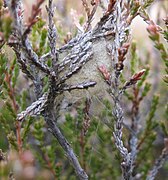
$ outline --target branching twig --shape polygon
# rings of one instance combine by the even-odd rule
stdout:
[[[25,34],[22,36],[26,36],[30,31],[32,27],[38,20],[37,16],[41,11],[40,7],[43,3],[45,0],[37,0],[37,3],[32,6],[31,16],[28,18],[27,27],[23,34]]]
[[[95,84],[97,83],[93,81],[90,81],[86,82],[80,83],[76,85],[70,85],[63,87],[63,90],[66,91],[70,91],[76,89],[83,89],[97,85]]]
[[[122,89],[120,90],[119,86],[120,82],[120,76],[122,69],[123,71],[124,66],[123,62],[125,61],[125,57],[128,51],[129,45],[129,33],[126,34],[126,31],[130,32],[129,31],[129,26],[131,22],[126,20],[127,19],[129,15],[130,7],[129,0],[127,3],[120,0],[121,1],[114,2],[116,1],[110,1],[107,12],[106,13],[103,19],[100,21],[99,25],[101,25],[101,21],[106,21],[110,15],[112,11],[114,15],[113,17],[113,21],[111,21],[113,28],[114,33],[115,31],[114,42],[109,50],[108,48],[109,53],[111,56],[113,61],[114,69],[112,75],[109,75],[109,72],[104,69],[100,69],[107,83],[110,87],[109,91],[113,99],[114,103],[113,114],[115,121],[114,130],[113,135],[115,140],[115,144],[120,153],[121,157],[123,158],[123,162],[121,164],[123,174],[123,178],[127,180],[132,179],[132,174],[134,166],[133,165],[135,158],[136,145],[130,152],[129,152],[127,148],[124,146],[124,143],[122,139],[122,131],[124,118],[123,111],[121,104],[121,98],[124,91],[130,86],[136,83],[140,78],[144,72],[144,71],[137,73],[133,76],[132,76],[130,80],[126,82]],[[132,136],[135,137],[135,133],[131,133]]]
[[[154,180],[160,168],[162,167],[166,160],[168,160],[168,140],[166,137],[165,142],[165,147],[162,151],[161,155],[160,156],[155,162],[154,166],[153,167],[151,171],[150,169],[148,176],[147,175],[147,180]]]
[[[56,32],[56,28],[54,24],[53,18],[54,14],[53,6],[52,2],[53,4],[52,0],[49,0],[48,8],[46,5],[46,8],[48,13],[49,23],[48,27],[49,25],[48,34],[49,44],[51,52],[52,60],[52,64],[55,71],[56,73],[57,69],[56,64],[58,59],[57,58],[56,43],[57,34]]]
[[[17,120],[19,121],[23,121],[26,117],[26,116],[30,115],[29,116],[41,115],[39,114],[44,110],[44,106],[46,102],[47,98],[47,94],[44,94],[43,96],[36,101],[34,102],[27,108],[25,109],[27,110],[23,111],[17,115]]]
[[[10,8],[12,14],[14,18],[14,27],[15,31],[14,38],[15,41],[10,44],[14,47],[15,52],[22,52],[17,54],[19,59],[25,58],[25,63],[28,63],[33,68],[31,72],[34,79],[35,90],[37,97],[41,96],[42,88],[42,84],[41,79],[39,73],[38,75],[39,70],[46,73],[50,78],[50,82],[49,91],[45,94],[29,107],[25,111],[18,115],[18,119],[21,120],[28,115],[32,115],[36,114],[40,112],[44,117],[47,124],[49,128],[57,139],[60,144],[66,153],[67,157],[71,163],[75,170],[80,180],[81,179],[88,179],[87,175],[80,165],[77,158],[69,144],[59,129],[56,124],[56,120],[54,110],[54,101],[59,92],[65,91],[60,89],[56,86],[61,84],[55,84],[56,76],[54,71],[53,71],[43,63],[39,61],[39,58],[32,48],[26,33],[22,33],[23,26],[22,25],[22,18],[20,13],[17,12],[21,11],[20,1],[12,1]],[[56,42],[55,31],[52,19],[52,1],[49,1],[49,5],[51,9],[50,16],[49,14],[50,22],[49,29],[50,37],[50,42],[51,54],[53,58],[56,52],[55,45]],[[65,79],[68,79],[72,74],[76,72],[79,67],[84,64],[83,60],[75,67],[73,69],[71,73],[69,72]],[[94,83],[83,85],[83,88],[88,88],[89,85],[92,86]],[[55,38],[52,42],[52,35]],[[36,17],[35,13],[33,17]],[[78,86],[75,87],[78,88]]]

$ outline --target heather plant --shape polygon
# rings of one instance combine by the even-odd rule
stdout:
[[[117,0],[101,1],[103,0],[80,1],[83,12],[72,11],[74,27],[70,22],[67,9],[60,9],[60,5],[64,8],[75,2],[48,0],[45,10],[43,7],[45,0],[37,0],[32,6],[27,18],[25,2],[13,0],[5,1],[0,0],[0,110],[0,178],[5,179],[109,179],[146,179],[150,180],[160,177],[166,180],[167,172],[165,176],[158,175],[160,170],[164,172],[167,168],[168,150],[168,125],[167,121],[168,113],[167,94],[166,90],[168,82],[168,53],[166,48],[168,40],[168,17],[163,18],[159,27],[150,17],[148,11],[154,1],[150,0],[137,1]],[[138,53],[139,49],[138,43],[132,39],[131,24],[138,15],[147,25],[146,29],[153,46],[153,50],[144,50],[145,57]],[[152,66],[154,47],[157,51],[157,55],[161,80],[158,84],[159,88],[155,88],[152,74],[156,71]]]

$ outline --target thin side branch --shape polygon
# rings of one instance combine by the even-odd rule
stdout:
[[[147,175],[147,180],[154,180],[159,170],[163,165],[166,161],[167,159],[168,161],[168,140],[166,137],[165,142],[165,147],[162,151],[161,155],[160,156],[155,162],[155,163],[153,167],[151,171],[150,169],[148,176]]]

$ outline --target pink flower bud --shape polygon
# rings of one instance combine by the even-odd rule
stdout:
[[[105,80],[108,81],[110,80],[110,74],[104,65],[102,65],[98,67],[99,71],[101,72],[104,77]]]
[[[155,35],[159,33],[157,32],[161,30],[161,28],[152,21],[151,20],[149,26],[148,24],[147,30],[149,33]]]
[[[133,75],[131,79],[132,81],[136,81],[140,80],[142,76],[146,70],[144,69],[139,72]]]

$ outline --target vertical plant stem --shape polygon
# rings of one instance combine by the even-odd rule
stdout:
[[[54,176],[55,180],[57,180],[56,174],[53,168],[49,158],[47,154],[44,154],[45,161],[47,162],[47,165],[50,170]]]
[[[84,135],[84,131],[82,128],[80,135],[80,143],[81,151],[82,161],[82,165],[84,169],[85,171],[86,169],[86,164],[84,158],[85,142],[85,141],[84,137],[85,139]]]
[[[9,92],[9,96],[12,102],[13,108],[16,115],[18,112],[18,106],[15,98],[14,89],[11,84],[11,75],[8,74],[8,72],[6,72],[6,81],[8,85],[9,90],[8,94]],[[15,124],[16,128],[16,134],[17,142],[19,153],[20,155],[22,152],[22,146],[21,131],[21,122],[17,121],[16,122]],[[11,68],[13,68],[12,66]]]
[[[139,117],[138,119],[139,106],[138,91],[138,90],[135,86],[134,84],[133,90],[134,98],[133,100],[132,111],[131,115],[132,113],[132,121],[131,128],[133,131],[134,132],[130,134],[130,142],[129,140],[130,146],[132,157],[132,158],[133,163],[132,161],[133,165],[136,158],[138,146],[137,143],[138,141],[137,136],[138,126],[137,128],[138,124],[138,121]]]

